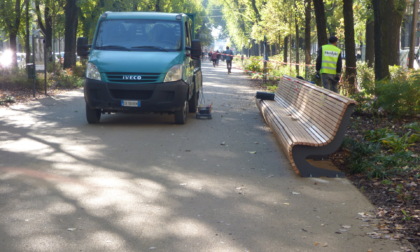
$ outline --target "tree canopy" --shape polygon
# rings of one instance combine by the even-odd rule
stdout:
[[[353,46],[366,46],[366,58],[372,62],[374,52],[376,55],[375,73],[378,79],[389,77],[388,65],[399,64],[399,56],[400,31],[404,16],[414,14],[406,7],[415,5],[416,0],[260,0],[101,0],[0,0],[0,28],[7,36],[13,50],[17,50],[16,41],[18,37],[21,45],[29,42],[22,37],[29,36],[28,31],[35,28],[40,29],[45,37],[47,50],[51,51],[52,40],[63,35],[70,36],[65,41],[73,47],[76,36],[92,37],[98,17],[105,11],[148,11],[196,13],[195,29],[204,45],[212,44],[211,30],[217,27],[222,31],[221,36],[228,38],[233,45],[239,50],[261,47],[261,43],[267,42],[272,54],[283,51],[285,62],[292,60],[286,58],[293,49],[296,53],[294,60],[299,64],[299,50],[310,51],[311,47],[308,43],[322,45],[327,42],[327,37],[334,34],[343,42],[339,45],[344,51],[349,50],[353,54]],[[254,54],[261,54],[262,50],[253,50]],[[76,63],[72,61],[64,65],[68,67]],[[306,52],[305,61],[311,58]],[[372,44],[374,37],[380,38]],[[29,15],[23,15],[25,11],[29,11]],[[372,28],[376,24],[373,35]]]

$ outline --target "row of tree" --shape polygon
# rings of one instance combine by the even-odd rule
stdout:
[[[214,9],[219,8],[223,17],[223,21],[214,16],[213,22],[226,27],[226,32],[234,44],[239,48],[250,48],[256,43],[262,43],[266,40],[275,48],[282,49],[284,56],[284,61],[288,62],[290,44],[296,48],[303,47],[305,54],[305,64],[311,64],[311,44],[317,39],[319,47],[327,43],[329,35],[336,35],[344,43],[346,63],[346,78],[355,91],[356,59],[356,42],[366,45],[366,59],[370,66],[374,65],[376,78],[380,80],[390,76],[389,65],[399,65],[400,39],[400,32],[403,18],[407,13],[407,9],[413,10],[412,14],[417,14],[419,0],[289,0],[209,0],[208,7],[209,15],[213,17]],[[414,49],[416,31],[414,28],[411,32],[413,40],[411,45]],[[300,62],[299,50],[295,50],[295,61]],[[413,27],[417,28],[417,20],[413,17]],[[411,55],[409,58],[412,62],[415,56]]]
[[[206,26],[201,26],[204,14],[204,10],[200,0],[0,0],[0,32],[2,31],[7,35],[10,42],[10,49],[17,52],[17,39],[25,46],[26,55],[31,55],[30,51],[30,37],[34,29],[40,29],[45,41],[45,46],[47,51],[47,55],[52,55],[52,47],[54,38],[58,38],[64,36],[65,45],[64,68],[69,68],[75,65],[76,61],[76,37],[81,36],[92,38],[97,21],[100,15],[106,11],[145,11],[170,12],[197,13],[196,27],[202,34],[210,34],[210,30],[206,30]],[[27,56],[27,63],[31,59]],[[12,62],[17,62],[15,57]]]
[[[92,37],[98,17],[105,11],[153,11],[195,13],[197,18],[195,30],[199,30],[200,38],[206,40],[203,44],[209,44],[212,38],[210,34],[211,24],[223,26],[232,41],[238,48],[255,48],[255,45],[268,43],[274,51],[283,51],[285,63],[291,58],[291,47],[304,49],[305,64],[311,64],[311,44],[317,40],[319,46],[325,44],[329,35],[336,35],[343,41],[346,54],[346,79],[355,87],[356,62],[355,41],[366,46],[366,58],[368,63],[375,68],[376,80],[389,77],[389,65],[399,65],[400,33],[402,21],[407,12],[407,7],[411,7],[413,16],[413,24],[417,23],[417,17],[419,0],[233,0],[229,1],[223,0],[0,0],[0,27],[8,36],[12,50],[16,51],[17,39],[24,45],[26,53],[30,56],[30,36],[33,30],[39,28],[44,36],[47,55],[51,55],[53,39],[65,35],[65,47],[64,68],[72,67],[75,63],[76,36]],[[295,50],[295,61],[300,62],[299,50]],[[417,25],[413,25],[412,35],[416,34]],[[215,11],[223,17],[222,19],[214,17]],[[412,48],[414,48],[414,36],[412,36]],[[413,60],[414,56],[410,55],[409,60]]]

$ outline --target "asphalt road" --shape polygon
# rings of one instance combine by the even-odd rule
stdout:
[[[399,241],[373,239],[375,220],[364,219],[373,207],[347,179],[301,178],[295,175],[256,108],[254,97],[255,91],[245,75],[236,69],[229,76],[223,64],[215,69],[206,62],[203,67],[205,104],[213,104],[213,119],[196,119],[194,114],[190,114],[186,125],[174,125],[172,115],[129,115],[123,114],[103,115],[100,125],[88,125],[85,119],[83,94],[81,90],[0,109],[0,251],[143,251],[194,252],[337,251],[404,251]]]

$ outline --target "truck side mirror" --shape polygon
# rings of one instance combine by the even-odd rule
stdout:
[[[89,54],[89,50],[90,46],[88,44],[88,39],[84,37],[79,37],[77,40],[77,56],[83,57],[87,57]]]
[[[191,54],[191,58],[196,60],[201,58],[202,53],[201,44],[200,40],[192,40]]]

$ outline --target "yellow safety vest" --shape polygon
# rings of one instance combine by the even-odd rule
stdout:
[[[337,47],[331,44],[327,44],[327,45],[322,46],[322,62],[321,66],[320,73],[332,74],[336,74],[337,73],[336,68],[337,70],[337,63],[341,50]]]

